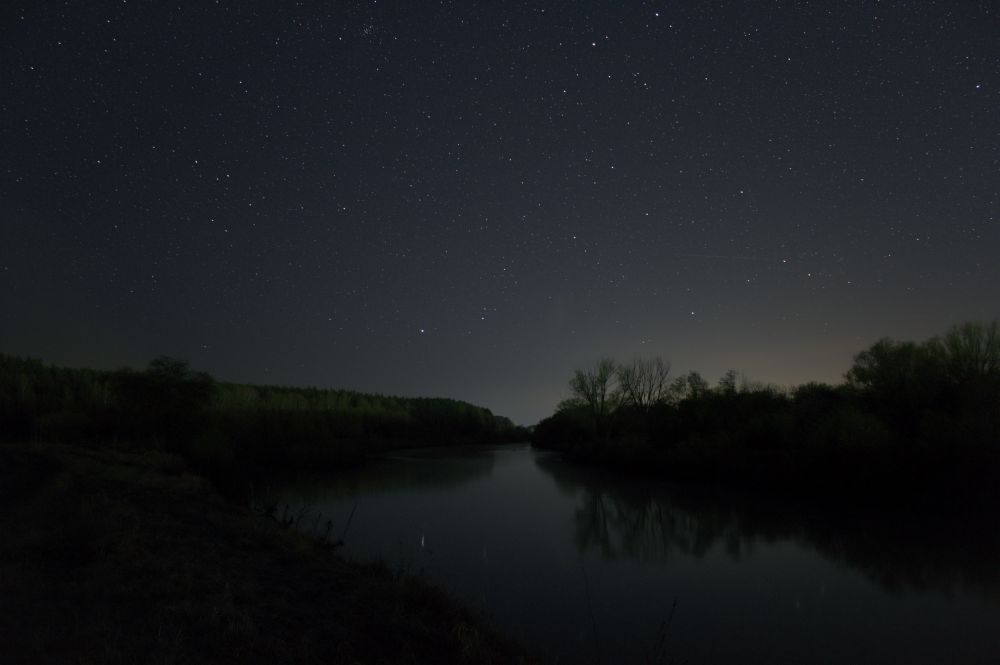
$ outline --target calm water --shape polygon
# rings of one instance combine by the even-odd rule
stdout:
[[[307,506],[322,521],[302,520],[305,527],[331,520],[334,540],[346,531],[346,555],[357,558],[382,558],[396,568],[429,577],[470,606],[487,613],[498,627],[547,659],[565,663],[670,662],[725,663],[1000,663],[1000,535],[997,528],[949,519],[822,510],[635,481],[572,466],[553,454],[522,447],[408,450],[331,479],[300,484],[283,494],[294,511]]]

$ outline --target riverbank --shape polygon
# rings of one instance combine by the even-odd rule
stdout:
[[[145,370],[120,369],[115,371],[60,367],[0,353],[0,442],[41,441],[56,443],[102,445],[106,442],[132,442],[170,451],[185,459],[190,467],[220,486],[238,486],[262,468],[267,476],[319,469],[341,469],[389,449],[435,445],[455,445],[524,441],[529,431],[483,407],[448,398],[399,397],[342,390],[216,382],[210,375],[192,370],[186,362],[162,356],[153,359]]]
[[[577,460],[607,468],[631,470],[672,481],[707,483],[759,490],[785,495],[914,507],[991,510],[1000,500],[1000,321],[956,324],[941,336],[916,343],[882,339],[856,355],[840,386],[811,382],[790,389],[751,381],[731,369],[713,387],[695,371],[669,380],[669,363],[658,357],[621,363],[606,357],[589,369],[577,369],[569,383],[571,397],[532,429],[532,443],[537,447],[560,451]]]
[[[0,639],[8,662],[144,663],[505,663],[526,661],[521,649],[423,580],[396,574],[382,564],[359,564],[343,560],[329,545],[307,538],[224,500],[207,480],[190,472],[181,459],[158,452],[32,443],[0,445]]]

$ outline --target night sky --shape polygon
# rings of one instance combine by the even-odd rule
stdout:
[[[713,382],[729,367],[778,385],[840,380],[855,354],[882,336],[922,340],[962,320],[1000,318],[1000,10],[998,2],[506,2],[80,2],[5,3],[0,10],[0,351],[73,366],[141,366],[158,353],[180,357],[221,379],[460,398],[531,425],[567,394],[571,371],[604,356],[663,355],[678,372],[697,369]]]

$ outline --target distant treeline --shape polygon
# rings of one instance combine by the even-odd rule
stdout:
[[[138,443],[158,446],[183,455],[207,472],[235,467],[321,467],[356,461],[373,452],[398,447],[527,440],[528,432],[484,408],[451,399],[393,397],[349,391],[250,385],[218,382],[205,373],[195,372],[183,361],[165,357],[155,358],[144,371],[75,369],[44,365],[41,361],[0,354],[0,441],[103,442]]]
[[[958,324],[942,336],[919,343],[883,339],[856,355],[843,385],[811,383],[791,389],[752,383],[731,370],[712,387],[696,372],[671,378],[669,364],[658,358],[637,360],[624,364],[606,358],[590,369],[576,371],[570,383],[571,397],[534,428],[532,440],[535,446],[561,450],[581,460],[642,469],[677,480],[707,480],[774,487],[828,490],[833,485],[846,492],[895,494],[904,487],[945,500],[996,490],[1000,476],[1000,326],[995,322]]]

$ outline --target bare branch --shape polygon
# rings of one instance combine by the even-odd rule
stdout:
[[[657,403],[666,400],[668,396],[670,364],[658,356],[653,358],[645,359],[635,358],[627,365],[623,365],[618,368],[618,380],[624,402],[641,410],[647,410]]]

